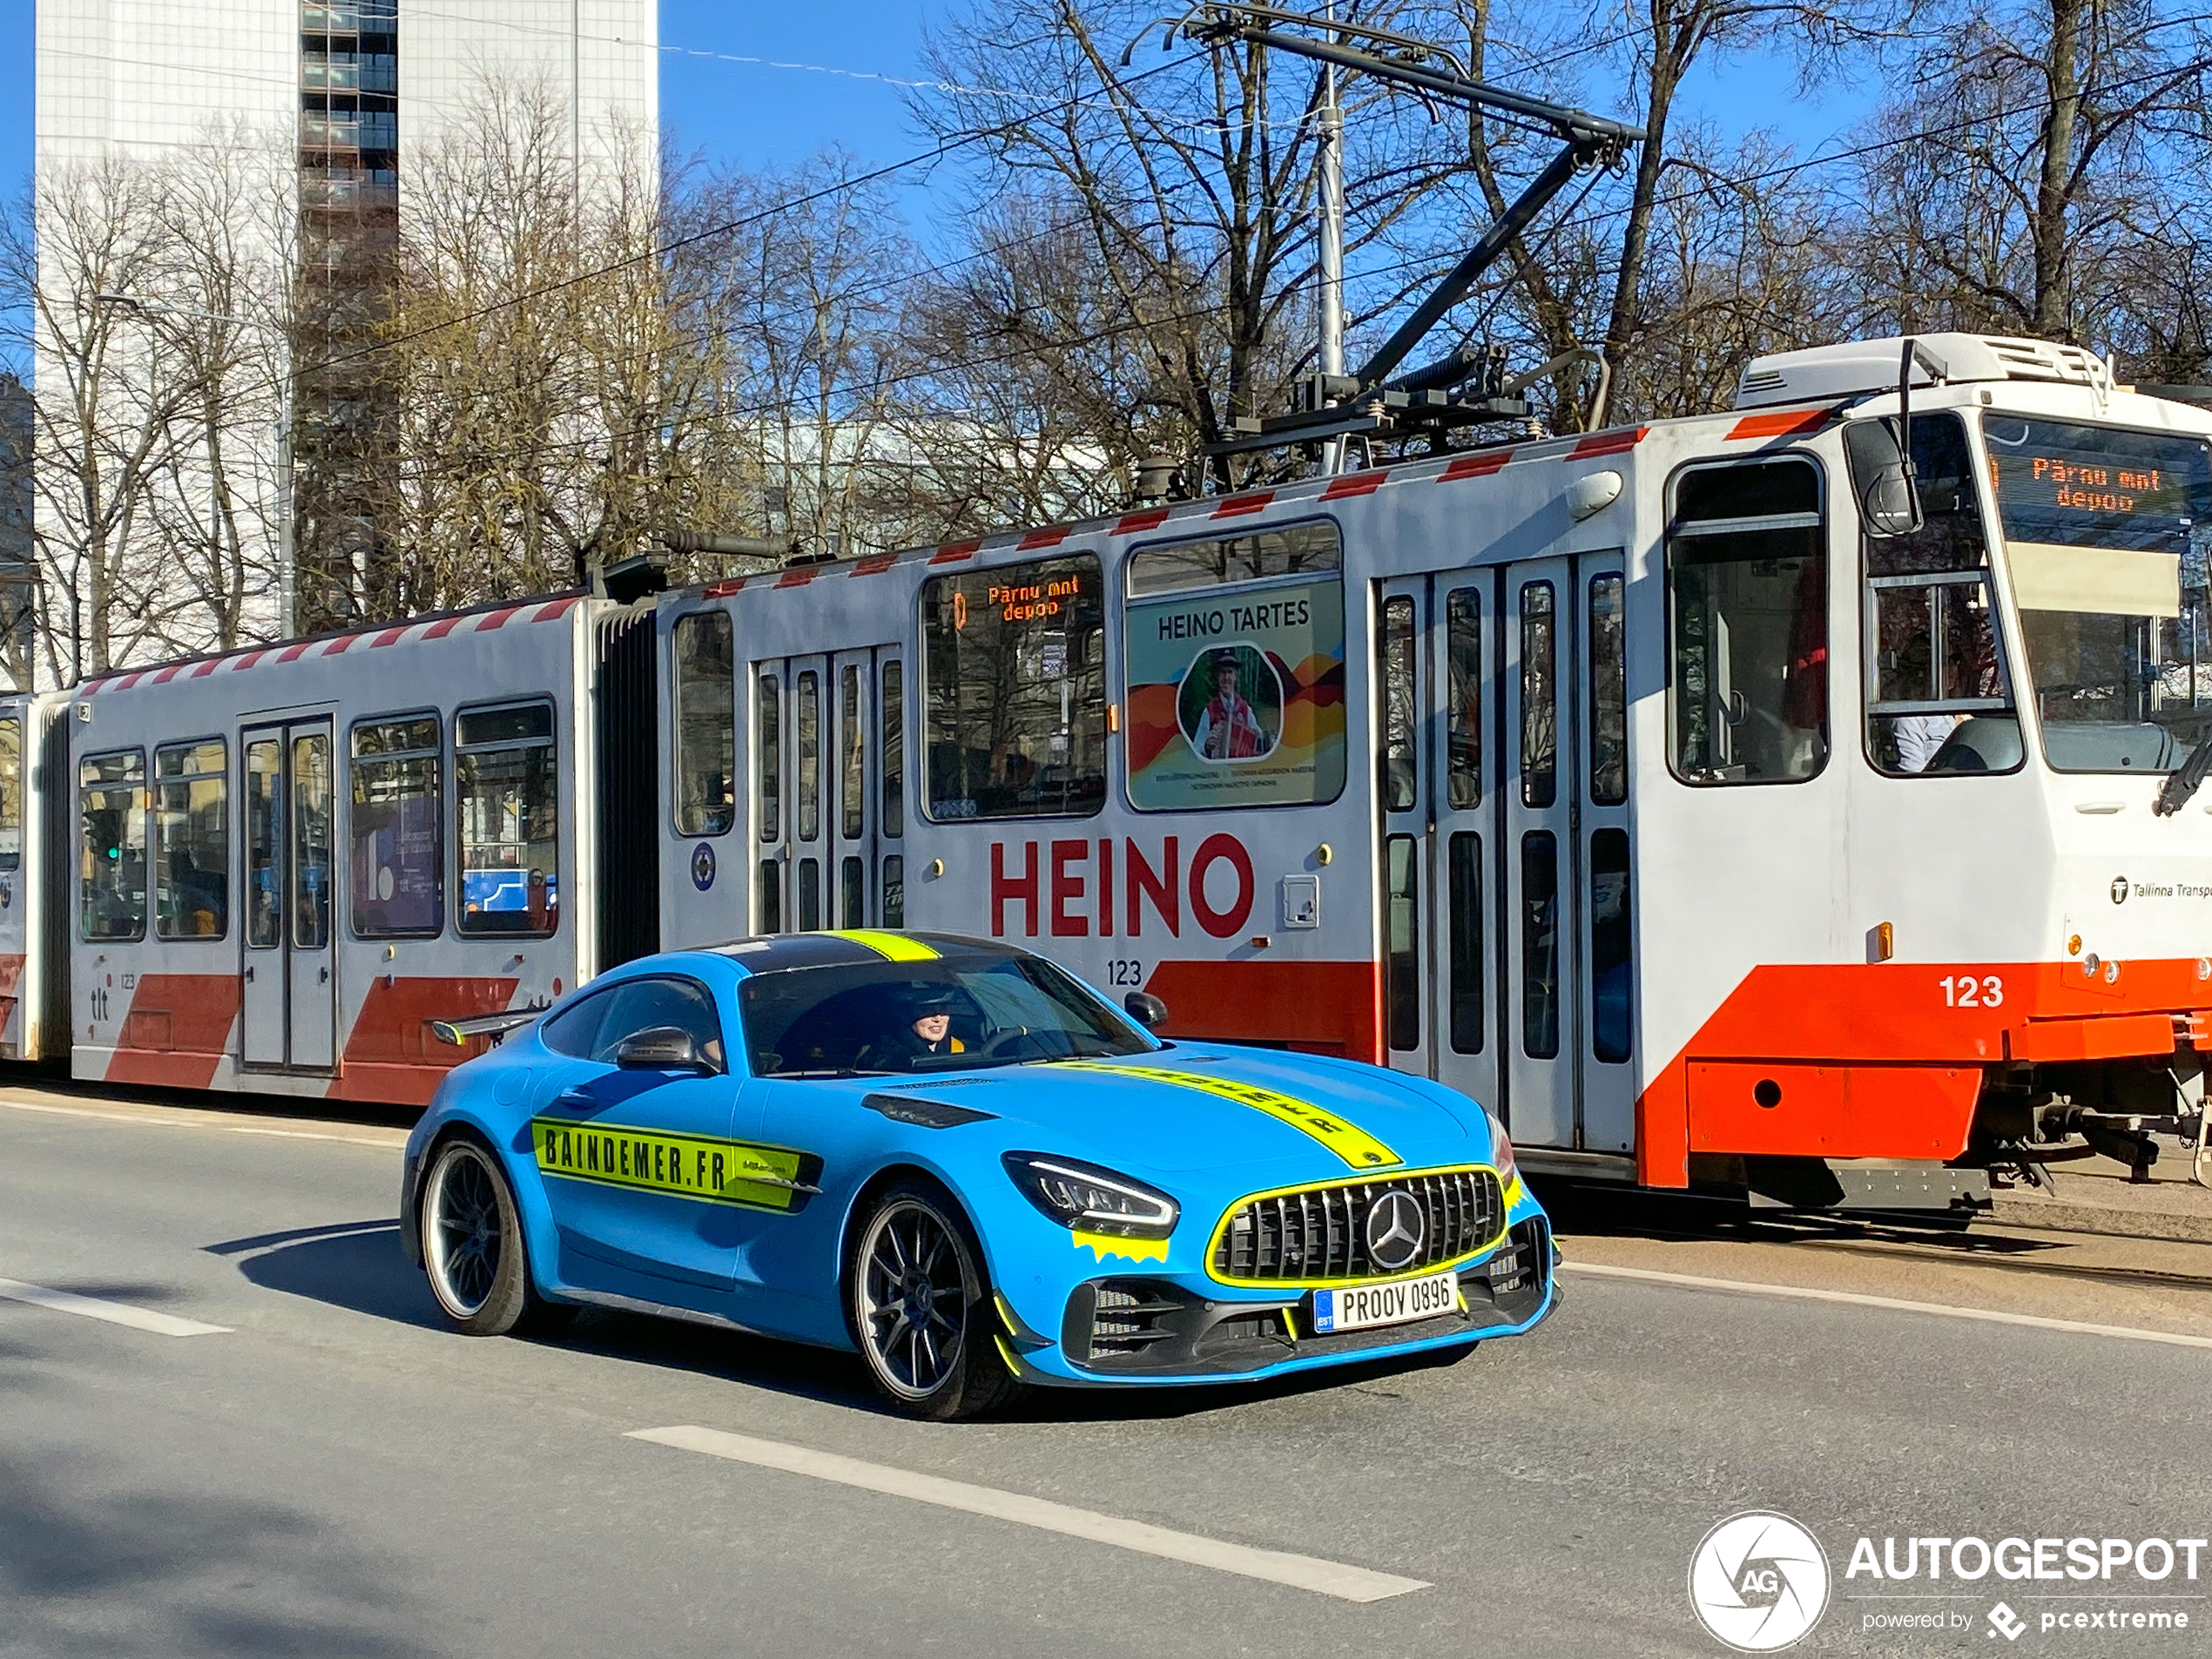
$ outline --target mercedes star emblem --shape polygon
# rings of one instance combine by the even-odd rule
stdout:
[[[1409,1194],[1402,1191],[1387,1191],[1369,1208],[1364,1228],[1371,1264],[1385,1271],[1394,1271],[1407,1266],[1419,1257],[1425,1241],[1426,1217],[1422,1206]]]

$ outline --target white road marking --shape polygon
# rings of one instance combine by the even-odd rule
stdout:
[[[1648,1269],[1568,1260],[1561,1264],[1561,1270],[1591,1276],[1667,1284],[1673,1285],[1866,1306],[1957,1318],[2202,1349],[2212,1349],[2212,1338],[1892,1298],[1865,1293],[1726,1279]]]
[[[791,1445],[691,1426],[632,1431],[631,1438],[973,1514],[1358,1602],[1371,1602],[1427,1588],[1427,1582],[1324,1560],[1222,1541],[1032,1497]]]
[[[0,1278],[0,1298],[75,1314],[165,1336],[181,1338],[229,1332],[232,1328],[211,1325],[114,1302]]]
[[[201,1128],[225,1133],[333,1142],[388,1150],[401,1150],[404,1144],[407,1131],[395,1130],[388,1138],[373,1139],[364,1135],[275,1128],[260,1125],[209,1121],[209,1116],[197,1109],[179,1109],[175,1115],[162,1114],[159,1108],[145,1115],[27,1102],[0,1098],[0,1107],[22,1111],[161,1127]]]

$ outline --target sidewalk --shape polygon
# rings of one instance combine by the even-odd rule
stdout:
[[[2212,1191],[2190,1179],[2190,1150],[2161,1137],[2161,1155],[2147,1184],[2130,1183],[2125,1165],[2101,1157],[2046,1167],[2053,1183],[2050,1190],[2018,1185],[1993,1190],[1992,1220],[2000,1224],[2056,1231],[2122,1235],[2182,1242],[2212,1242]]]

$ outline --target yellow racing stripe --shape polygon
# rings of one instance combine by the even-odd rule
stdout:
[[[1349,1168],[1364,1170],[1403,1164],[1404,1160],[1391,1148],[1357,1126],[1308,1102],[1256,1085],[1169,1069],[1082,1061],[1056,1062],[1059,1068],[1131,1076],[1204,1092],[1259,1110],[1304,1132],[1335,1153]]]
[[[934,948],[923,942],[900,934],[873,930],[833,930],[830,936],[838,937],[874,951],[893,962],[917,962],[940,960],[941,954]]]

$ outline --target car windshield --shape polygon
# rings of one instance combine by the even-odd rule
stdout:
[[[2212,550],[2212,455],[2198,437],[1992,415],[1984,422],[1991,467],[2047,761],[2054,770],[2075,772],[2169,771],[2212,726],[2212,640],[2207,634],[2207,554]]]
[[[827,1076],[958,1069],[1037,1061],[1147,1053],[1156,1045],[1076,981],[1048,961],[1027,955],[790,969],[756,975],[742,983],[739,1002],[753,1076]]]

